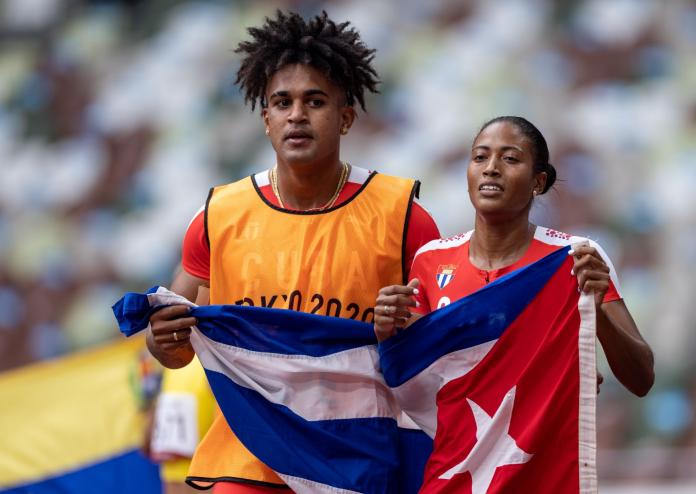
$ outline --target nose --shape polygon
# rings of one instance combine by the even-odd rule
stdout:
[[[486,163],[485,167],[483,169],[483,175],[487,177],[495,177],[500,176],[500,172],[498,168],[498,164],[497,160],[495,156],[491,156]]]
[[[303,122],[306,118],[305,106],[301,100],[295,100],[292,105],[291,110],[288,115],[288,121],[291,123],[296,123]]]

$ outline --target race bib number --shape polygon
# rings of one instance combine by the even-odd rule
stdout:
[[[189,394],[181,393],[163,393],[159,398],[156,406],[151,448],[153,455],[161,457],[172,457],[176,456],[191,457],[197,447],[199,440],[197,413],[197,403],[195,397]]]

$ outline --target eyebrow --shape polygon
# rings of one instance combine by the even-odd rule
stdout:
[[[512,150],[520,152],[524,151],[520,148],[516,146],[504,146],[500,148],[503,151],[507,151]],[[471,149],[474,150],[479,149],[490,150],[489,146],[482,145],[478,145]]]
[[[315,88],[313,89],[309,89],[303,92],[303,96],[307,96],[322,95],[328,97],[329,95],[321,89]],[[276,97],[286,97],[290,96],[290,91],[286,90],[280,90],[275,92],[270,95],[269,99]]]

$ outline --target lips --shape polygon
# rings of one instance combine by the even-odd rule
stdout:
[[[311,133],[303,130],[292,130],[287,132],[284,136],[284,140],[298,140],[311,139],[312,137]]]
[[[504,191],[504,189],[500,184],[492,182],[488,182],[481,184],[479,187],[479,191],[486,192],[500,192]]]

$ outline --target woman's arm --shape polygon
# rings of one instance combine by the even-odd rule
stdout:
[[[580,289],[585,292],[594,291],[597,317],[597,335],[612,371],[619,381],[633,393],[639,396],[645,396],[654,384],[654,360],[652,350],[640,333],[623,300],[619,300],[603,303],[604,296],[609,287],[609,268],[596,249],[588,245],[575,245],[570,252],[574,259],[574,272],[577,276]]]
[[[645,396],[654,384],[654,360],[652,350],[641,335],[634,321],[623,300],[618,300],[602,304],[597,313],[597,335],[612,371],[617,378],[625,387],[638,396]]]
[[[422,315],[413,313],[408,308],[417,306],[413,295],[418,293],[418,288],[419,283],[418,279],[412,279],[407,286],[398,285],[394,285],[382,288],[379,292],[375,305],[374,312],[374,327],[375,333],[379,342],[383,341],[397,333],[398,329],[406,328]]]

